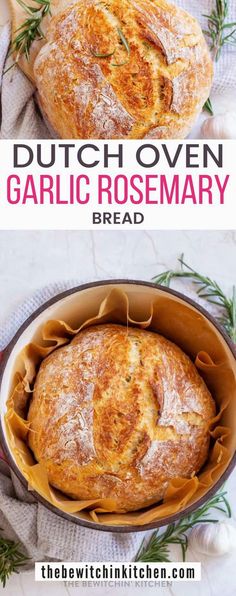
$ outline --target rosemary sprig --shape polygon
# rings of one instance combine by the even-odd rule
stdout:
[[[209,517],[210,510],[219,510],[229,517],[231,517],[231,510],[228,502],[226,498],[226,491],[222,490],[194,512],[174,523],[168,525],[165,531],[161,535],[158,530],[154,531],[147,543],[145,539],[144,539],[136,556],[134,561],[149,562],[170,562],[170,557],[169,546],[172,544],[178,544],[181,548],[183,562],[185,561],[186,553],[188,546],[188,537],[186,532],[191,529],[197,524],[202,523],[215,523],[219,520]]]
[[[120,63],[114,63],[110,62],[111,66],[119,67],[124,65],[128,62],[130,53],[130,49],[129,44],[121,29],[117,27],[117,32],[120,39],[128,55],[128,59]],[[92,53],[95,57],[100,58],[106,58],[111,56],[114,55],[116,50],[114,50],[111,52],[105,53],[95,52],[91,50]]]
[[[111,52],[106,53],[94,52],[92,49],[91,52],[92,53],[94,57],[101,58],[106,58],[112,56],[114,54],[115,50],[114,50]]]
[[[220,57],[222,49],[225,44],[236,44],[236,22],[227,22],[228,12],[228,0],[215,0],[215,7],[209,15],[203,13],[203,16],[207,18],[208,25],[208,29],[203,31],[206,36],[210,38],[211,42],[211,49],[213,52],[213,60],[218,61]]]
[[[210,38],[211,42],[210,48],[213,53],[212,59],[217,62],[220,57],[222,49],[225,44],[229,44],[236,45],[236,22],[227,23],[226,20],[228,16],[228,0],[215,0],[215,7],[209,15],[205,14],[201,15],[207,18],[208,25],[208,29],[203,31],[206,36]],[[202,109],[206,111],[213,117],[214,113],[210,98],[209,97]]]
[[[7,581],[12,573],[19,573],[20,569],[29,559],[21,550],[20,544],[10,540],[0,537],[0,581],[4,588]]]
[[[227,297],[217,282],[206,276],[202,275],[190,267],[184,260],[183,255],[178,259],[181,265],[180,270],[168,270],[153,278],[156,283],[164,285],[168,287],[170,286],[171,281],[177,278],[190,278],[197,287],[196,291],[199,297],[206,300],[210,303],[220,307],[223,311],[222,316],[216,318],[224,327],[231,338],[236,344],[236,289],[233,285],[232,296],[229,298]]]
[[[203,110],[207,111],[212,117],[214,114],[213,108],[210,98],[208,98],[203,107]]]
[[[23,22],[21,26],[17,28],[15,32],[16,36],[12,42],[10,50],[10,54],[14,53],[16,55],[15,62],[19,61],[19,57],[23,55],[29,60],[30,49],[32,44],[35,40],[40,40],[45,37],[41,27],[42,21],[46,15],[51,14],[50,8],[51,0],[33,0],[34,5],[30,6],[25,3],[24,0],[17,0],[17,2],[24,10],[28,14],[28,18]]]
[[[128,55],[128,59],[120,63],[112,63],[112,67],[113,66],[117,67],[125,65],[129,60],[130,52],[130,47],[128,42],[121,29],[119,27],[117,30],[121,41]]]

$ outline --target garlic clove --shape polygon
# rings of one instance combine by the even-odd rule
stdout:
[[[223,114],[219,114],[212,117],[206,119],[202,125],[201,130],[201,134],[202,138],[211,139],[236,139],[236,111],[232,110],[231,111],[227,111]]]
[[[189,537],[189,544],[193,550],[195,550],[210,556],[219,556],[227,553],[236,548],[236,529],[234,525],[227,521],[221,521],[216,523],[203,523],[195,526],[191,531]]]

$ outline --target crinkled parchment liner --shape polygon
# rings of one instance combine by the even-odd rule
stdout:
[[[34,489],[48,501],[62,511],[105,524],[128,525],[142,525],[170,515],[182,510],[189,504],[199,499],[218,479],[227,467],[236,447],[236,434],[232,432],[236,406],[236,379],[223,342],[217,334],[212,324],[195,310],[180,301],[171,299],[168,295],[161,295],[149,304],[144,320],[140,321],[133,301],[131,309],[128,295],[119,289],[115,288],[108,291],[106,298],[101,302],[97,316],[86,320],[78,329],[72,329],[66,322],[59,320],[49,320],[42,326],[40,343],[31,343],[25,346],[18,357],[17,372],[14,377],[12,393],[7,402],[6,424],[10,447],[21,471],[28,482],[30,490]],[[200,473],[189,479],[177,477],[170,482],[163,502],[142,511],[129,513],[115,513],[116,508],[115,503],[111,498],[93,500],[75,501],[67,498],[49,484],[45,467],[40,463],[36,463],[27,445],[29,422],[24,419],[28,401],[32,394],[33,384],[41,361],[55,349],[67,343],[84,327],[105,322],[118,322],[156,330],[174,341],[194,359],[196,366],[204,378],[217,403],[217,414],[210,424],[211,444],[208,461]],[[200,346],[206,350],[200,350]]]

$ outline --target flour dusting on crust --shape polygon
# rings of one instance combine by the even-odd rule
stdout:
[[[73,498],[90,499],[110,496],[116,500],[118,510],[134,510],[163,498],[168,482],[177,475],[188,479],[201,468],[207,456],[209,445],[209,424],[215,412],[213,399],[190,359],[176,346],[158,334],[136,328],[128,328],[118,325],[107,324],[84,329],[67,345],[56,350],[42,362],[36,380],[28,417],[31,423],[29,438],[30,446],[37,460],[45,465],[52,484]]]

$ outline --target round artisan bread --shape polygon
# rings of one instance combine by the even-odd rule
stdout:
[[[56,350],[42,362],[36,380],[28,417],[32,431],[29,435],[29,444],[37,460],[45,465],[51,484],[74,499],[95,499],[103,497],[115,498],[116,504],[115,511],[133,511],[162,500],[170,480],[177,476],[188,478],[197,473],[207,459],[209,445],[209,422],[215,414],[215,404],[204,382],[191,361],[177,346],[158,334],[141,329],[112,324],[104,324],[84,329],[67,345]]]
[[[163,0],[80,0],[72,3],[51,20],[47,33],[47,42],[39,53],[35,62],[34,71],[41,106],[56,133],[63,138],[112,138],[142,139],[181,138],[186,137],[209,95],[213,71],[211,59],[200,26],[196,20],[186,12]]]

